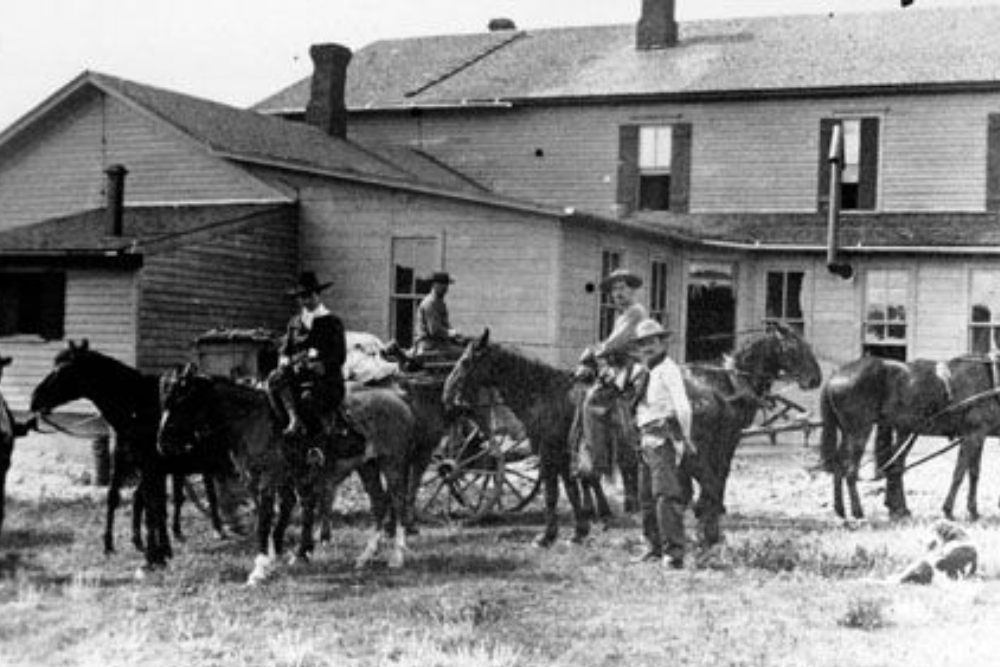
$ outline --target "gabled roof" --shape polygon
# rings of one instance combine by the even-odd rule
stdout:
[[[814,94],[863,89],[898,91],[939,87],[959,89],[987,85],[1000,89],[1000,8],[987,6],[955,9],[908,9],[873,13],[744,18],[680,23],[678,46],[643,52],[635,48],[635,24],[415,38],[374,42],[356,53],[348,70],[347,101],[351,109],[473,103],[501,100],[529,103],[555,99],[645,96],[693,98],[789,94]],[[302,113],[310,95],[308,77],[253,106],[264,113]]]
[[[123,211],[123,228],[121,236],[109,234],[106,209],[95,209],[10,229],[0,232],[0,257],[15,255],[104,255],[135,252],[152,243],[176,238],[222,225],[240,223],[293,206],[288,204],[228,204],[224,205],[201,205],[126,207]]]

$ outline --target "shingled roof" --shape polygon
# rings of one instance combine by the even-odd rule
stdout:
[[[126,207],[123,211],[122,234],[109,234],[106,208],[95,209],[14,228],[0,232],[0,257],[12,255],[98,255],[133,252],[153,243],[172,239],[196,232],[224,225],[244,223],[294,205],[288,204],[229,204],[225,205],[201,205]]]
[[[947,254],[951,250],[971,248],[1000,249],[1000,218],[994,213],[855,213],[842,215],[839,223],[838,246],[862,252],[880,248],[911,249]],[[631,223],[640,227],[657,228],[680,239],[735,244],[749,249],[778,250],[786,248],[823,250],[827,241],[827,217],[819,213],[801,213],[741,214],[737,213],[685,215],[641,212],[631,217]]]
[[[636,50],[634,24],[486,33],[378,41],[359,50],[348,70],[347,103],[352,110],[504,100],[527,103],[554,99],[624,97],[632,96],[698,98],[718,96],[831,93],[839,90],[882,89],[899,92],[930,87],[1000,87],[1000,8],[987,6],[955,9],[914,9],[872,13],[744,18],[680,23],[678,46],[652,51]],[[297,113],[303,111],[310,95],[308,77],[253,106],[265,113]]]

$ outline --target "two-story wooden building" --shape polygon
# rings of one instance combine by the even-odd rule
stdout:
[[[991,348],[1000,341],[1000,220],[1000,26],[1000,10],[994,7],[899,10],[879,13],[751,18],[677,23],[673,0],[645,0],[638,24],[539,30],[499,29],[487,33],[379,41],[358,51],[348,72],[349,136],[363,143],[413,147],[502,194],[615,220],[608,228],[660,229],[692,243],[626,242],[619,236],[565,229],[559,264],[573,266],[558,301],[562,339],[576,345],[601,333],[601,306],[577,289],[617,262],[646,274],[650,308],[665,313],[678,354],[694,360],[717,353],[716,336],[754,328],[774,317],[798,325],[828,361],[841,363],[868,351],[897,357],[943,357]],[[844,138],[841,223],[836,237],[840,260],[851,264],[849,280],[827,271],[830,136],[838,124]],[[308,78],[255,105],[262,112],[298,120],[308,99]],[[437,240],[453,259],[447,238]],[[511,273],[510,289],[521,282]]]

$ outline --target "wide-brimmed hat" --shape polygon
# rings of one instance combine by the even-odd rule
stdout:
[[[649,318],[640,322],[636,327],[636,338],[631,342],[635,345],[640,345],[655,340],[665,340],[671,336],[672,332],[663,328],[661,324],[655,319]]]
[[[454,282],[449,273],[442,271],[432,273],[430,279],[431,283],[449,284],[453,284]]]
[[[296,285],[287,290],[287,294],[291,296],[300,296],[313,293],[318,293],[332,285],[332,282],[320,283],[317,278],[314,272],[309,271],[305,271],[300,274]]]
[[[602,290],[609,291],[616,282],[623,281],[630,288],[635,289],[641,286],[643,282],[641,277],[627,269],[620,268],[614,270],[602,280],[600,285]]]

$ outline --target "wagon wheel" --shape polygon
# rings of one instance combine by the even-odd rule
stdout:
[[[484,431],[471,419],[462,417],[457,420],[434,454],[418,490],[416,505],[417,513],[423,520],[433,522],[474,522],[489,513],[499,500],[505,467],[500,441]]]
[[[521,511],[529,505],[537,496],[541,487],[540,462],[539,456],[532,449],[530,441],[525,438],[517,439],[510,437],[500,436],[500,448],[504,461],[504,468],[496,511],[509,513]]]

